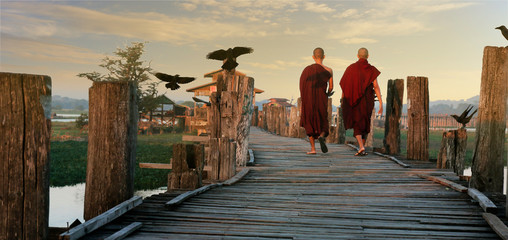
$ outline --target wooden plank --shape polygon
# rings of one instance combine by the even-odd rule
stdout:
[[[172,169],[172,163],[167,164],[161,163],[139,163],[139,167],[141,168],[156,169]],[[209,171],[211,170],[211,166],[204,166],[203,169],[203,171]]]
[[[159,169],[172,169],[172,163],[167,164],[163,163],[139,163],[139,167],[142,168]]]
[[[64,240],[71,240],[78,239],[95,230],[114,220],[130,210],[141,204],[143,201],[141,197],[135,196],[128,200],[123,202],[103,213],[79,225],[60,235],[59,239]]]
[[[209,141],[210,137],[208,136],[199,136],[187,135],[183,135],[182,137],[182,141],[196,142],[205,143]]]
[[[491,227],[498,235],[500,237],[504,240],[507,240],[508,238],[508,228],[496,215],[489,213],[483,213],[482,215],[483,217],[488,223]]]
[[[440,184],[451,188],[457,191],[464,193],[468,192],[468,188],[465,187],[461,185],[445,179],[443,178],[432,176],[419,174],[418,176],[422,178],[427,179]]]
[[[488,213],[496,213],[498,210],[497,206],[487,197],[481,192],[476,189],[472,188],[469,188],[468,191],[468,195],[470,196],[477,201],[478,201],[483,210]]]
[[[173,209],[174,208],[186,200],[194,196],[198,195],[211,189],[222,185],[222,183],[215,183],[217,184],[213,184],[207,185],[197,189],[183,193],[176,197],[166,203],[165,202],[165,207],[169,209]]]
[[[116,232],[112,235],[104,239],[105,240],[119,240],[123,239],[130,234],[138,229],[142,227],[143,224],[140,222],[134,222],[119,231]]]
[[[255,165],[255,161],[254,152],[253,153],[252,149],[248,149],[249,155],[249,161],[247,162],[247,166],[251,166]]]
[[[384,157],[393,161],[401,166],[405,168],[410,168],[411,166],[404,163],[396,158],[392,156],[386,155],[378,152],[374,152],[375,155],[376,153],[376,155]]]
[[[224,185],[229,186],[234,184],[243,178],[250,170],[249,168],[245,168],[239,172],[233,177],[232,178],[227,180],[228,181],[223,182]]]

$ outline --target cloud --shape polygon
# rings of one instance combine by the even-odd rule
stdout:
[[[285,29],[283,33],[286,35],[290,35],[292,36],[299,35],[303,35],[308,34],[305,31],[301,30],[291,30],[289,27]]]
[[[18,3],[7,5],[17,9],[24,9],[23,13],[12,12],[9,16],[9,29],[1,29],[6,33],[20,36],[31,37],[38,32],[44,32],[48,36],[57,37],[62,35],[74,37],[93,34],[118,36],[129,38],[136,38],[151,41],[171,42],[177,44],[183,44],[219,38],[238,37],[252,37],[269,35],[261,25],[253,25],[246,28],[243,24],[235,22],[220,22],[205,16],[195,18],[175,17],[153,12],[140,12],[109,13],[72,6],[44,3],[28,4]],[[40,16],[38,18],[24,17],[25,14]],[[51,31],[43,30],[49,27],[53,27]],[[25,26],[34,26],[29,29]]]
[[[336,10],[329,7],[325,4],[319,4],[312,2],[306,2],[305,5],[305,10],[312,12],[321,13],[330,13],[335,11]]]
[[[432,13],[446,11],[458,9],[475,5],[477,4],[472,2],[459,3],[453,2],[455,3],[434,4],[430,5],[422,5],[416,6],[415,5],[414,10],[418,12],[428,13]]]
[[[24,38],[15,37],[7,34],[2,34],[2,57],[16,57],[25,59],[42,61],[47,62],[76,63],[74,64],[98,64],[100,60],[105,57],[105,55],[96,53],[86,49],[68,45],[40,41]]]
[[[341,39],[341,42],[345,44],[355,44],[370,43],[374,43],[378,42],[377,40],[368,38],[358,38],[355,37],[351,38],[347,38]]]
[[[348,9],[344,11],[339,14],[337,14],[333,17],[340,18],[347,18],[352,17],[359,14],[357,9]]]

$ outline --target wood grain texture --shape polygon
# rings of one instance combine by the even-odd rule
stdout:
[[[425,77],[420,77],[408,76],[407,80],[408,122],[407,145],[407,159],[429,161],[429,156],[428,150],[429,146],[429,102],[428,79]]]
[[[10,73],[0,73],[0,130],[1,134],[0,143],[0,239],[46,239],[48,234],[49,198],[49,157],[51,126],[50,114],[51,110],[51,80],[50,76]]]
[[[397,79],[395,80],[388,80],[387,87],[386,109],[385,113],[386,117],[385,124],[385,138],[383,139],[383,143],[386,153],[392,155],[396,155],[400,153],[400,120],[402,113],[402,108],[404,89],[404,79]]]
[[[503,158],[506,122],[506,111],[508,84],[508,47],[485,47],[484,51],[480,93],[480,100],[477,119],[478,123],[476,128],[475,149],[472,162],[472,168],[471,187],[487,192],[503,192],[503,170],[504,162]]]
[[[82,239],[100,239],[108,231],[115,231],[134,221],[143,222],[143,227],[128,237],[128,239],[317,239],[466,239],[498,239],[497,235],[482,217],[483,210],[466,195],[417,176],[417,174],[438,175],[453,179],[457,177],[449,170],[404,168],[390,160],[373,154],[363,157],[353,157],[355,151],[344,145],[328,144],[329,153],[309,156],[304,152],[309,143],[302,139],[276,136],[256,128],[251,128],[249,145],[256,157],[256,164],[243,179],[231,186],[217,187],[186,200],[170,211],[164,208],[164,204],[175,197],[175,193],[162,193],[146,199],[143,204],[124,215],[121,219],[110,224],[102,230]]]
[[[136,88],[132,82],[94,82],[89,91],[89,137],[87,161],[87,173],[85,195],[84,219],[90,219],[102,213],[133,196],[134,192],[134,170],[137,136],[137,122],[138,112],[136,102]]]

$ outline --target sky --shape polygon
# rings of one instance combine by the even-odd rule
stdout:
[[[312,50],[321,46],[325,51],[324,64],[333,69],[334,85],[333,105],[338,105],[341,92],[339,82],[346,67],[357,60],[357,50],[362,46],[370,50],[369,62],[382,72],[378,79],[384,99],[386,95],[386,86],[389,79],[405,79],[409,76],[424,76],[429,78],[429,100],[460,100],[479,95],[482,66],[483,50],[485,46],[507,46],[508,42],[495,27],[508,24],[508,0],[362,0],[358,1],[248,0],[130,1],[2,1],[0,3],[0,71],[49,75],[52,79],[52,94],[81,99],[88,99],[88,90],[93,82],[75,75],[92,71],[107,73],[99,65],[104,57],[111,56],[117,48],[124,48],[134,42],[146,42],[142,60],[156,71],[197,78],[174,92],[159,84],[159,91],[175,101],[190,100],[193,95],[184,90],[212,81],[203,74],[220,69],[221,61],[206,59],[206,55],[214,50],[240,46],[252,47],[255,52],[238,57],[238,70],[255,79],[255,87],[264,90],[256,99],[260,100],[276,97],[295,101],[299,96],[299,78],[303,69],[312,63]],[[152,81],[158,80],[152,75]]]

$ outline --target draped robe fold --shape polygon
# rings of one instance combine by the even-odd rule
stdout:
[[[370,131],[371,116],[374,106],[374,100],[375,94],[373,86],[373,83],[381,72],[376,68],[368,63],[366,59],[361,58],[357,62],[352,64],[347,68],[342,77],[340,83],[344,95],[342,101],[342,109],[345,129],[354,129],[354,136],[361,135],[365,137]]]
[[[322,66],[318,64],[313,64],[306,67],[302,73],[300,79],[300,89],[302,105],[301,108],[301,117],[300,126],[304,127],[307,135],[315,138],[319,137],[322,132],[324,136],[328,136],[329,132],[328,110],[328,97],[326,93],[328,81],[331,77],[331,73]]]

